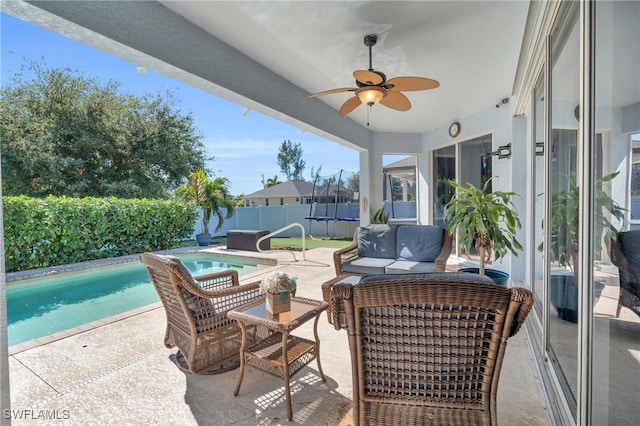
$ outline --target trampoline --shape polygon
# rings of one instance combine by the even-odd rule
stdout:
[[[336,225],[339,222],[360,222],[359,213],[360,213],[359,202],[359,173],[341,170],[333,175],[324,177],[318,176],[314,179],[309,215],[304,217],[309,221],[309,233],[312,235],[311,229],[313,221],[325,224],[325,232],[327,236],[335,237]]]

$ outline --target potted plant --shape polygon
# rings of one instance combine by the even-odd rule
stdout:
[[[389,215],[384,210],[384,206],[374,212],[370,210],[370,224],[387,224],[389,221]]]
[[[519,250],[524,249],[516,238],[515,233],[522,227],[512,199],[517,194],[513,192],[494,191],[490,192],[487,187],[493,178],[489,178],[480,189],[469,183],[465,187],[452,180],[447,181],[457,191],[444,208],[443,216],[449,232],[453,234],[458,231],[459,244],[465,251],[468,257],[472,247],[476,248],[480,257],[478,273],[490,276],[497,284],[505,284],[508,275],[497,270],[491,274],[487,274],[485,265],[492,262],[492,255],[495,260],[501,259],[509,252],[517,256]]]
[[[553,271],[550,275],[551,302],[557,312],[559,317],[568,321],[577,322],[578,300],[578,290],[573,266],[578,257],[579,241],[579,188],[575,181],[575,176],[567,176],[568,188],[553,192],[551,199],[550,235],[549,244],[549,259],[564,269]],[[608,218],[612,216],[619,220],[623,219],[625,210],[602,189],[602,184],[613,180],[620,172],[614,172],[597,180],[597,188],[595,196],[595,221],[594,225],[595,249],[600,251],[602,238],[609,240],[617,236],[617,230]],[[542,251],[544,247],[544,242],[538,246],[538,250]]]
[[[291,297],[295,295],[297,285],[296,283],[297,277],[291,277],[287,274],[281,271],[276,271],[262,279],[259,286],[262,293],[266,295],[265,300],[267,311],[274,315],[291,310],[290,309],[290,305]]]
[[[228,188],[228,179],[222,177],[218,177],[212,180],[207,177],[206,171],[202,168],[188,174],[188,183],[179,188],[177,192],[180,197],[193,205],[202,209],[202,232],[196,236],[199,246],[207,246],[210,244],[211,236],[208,226],[212,212],[218,217],[218,224],[213,232],[217,232],[222,227],[225,218],[228,219],[233,215],[235,207],[233,200],[230,196]],[[226,217],[221,210],[224,207],[226,210]]]

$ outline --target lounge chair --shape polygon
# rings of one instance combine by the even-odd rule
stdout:
[[[443,273],[421,278],[387,278],[383,275],[366,277],[357,284],[337,283],[331,290],[331,304],[344,303],[344,315],[333,309],[333,323],[337,330],[346,325],[351,356],[353,381],[353,425],[493,425],[497,423],[496,398],[499,375],[508,338],[518,332],[532,306],[533,296],[528,289],[499,287],[486,277],[476,275],[475,280],[457,273]]]
[[[236,321],[227,317],[227,311],[261,297],[258,282],[239,286],[237,271],[230,270],[194,277],[177,257],[144,253],[140,257],[148,272],[165,309],[167,324],[164,345],[169,348],[177,346],[178,351],[175,357],[176,364],[184,371],[193,374],[216,374],[239,367],[239,351],[241,343],[241,333]],[[249,336],[255,338],[265,338],[259,336],[260,332],[257,328]]]

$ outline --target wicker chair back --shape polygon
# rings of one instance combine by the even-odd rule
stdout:
[[[618,267],[620,288],[616,317],[619,317],[621,307],[624,306],[633,311],[636,315],[640,316],[640,265],[637,260],[640,260],[640,231],[619,232],[617,238],[612,240],[610,246],[610,256],[613,264]]]
[[[508,337],[518,332],[531,308],[534,299],[530,291],[522,288],[506,288],[480,280],[476,282],[443,273],[427,278],[401,278],[373,281],[356,284],[335,284],[331,294],[332,303],[343,302],[345,315],[336,314],[332,319],[337,330],[346,325],[351,353],[353,380],[354,424],[365,425],[409,425],[422,424],[445,425],[496,425],[496,399],[498,380]]]

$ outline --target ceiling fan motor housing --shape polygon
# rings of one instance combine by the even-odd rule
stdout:
[[[365,46],[371,47],[375,45],[377,42],[377,35],[375,34],[371,34],[364,37],[364,42]]]

